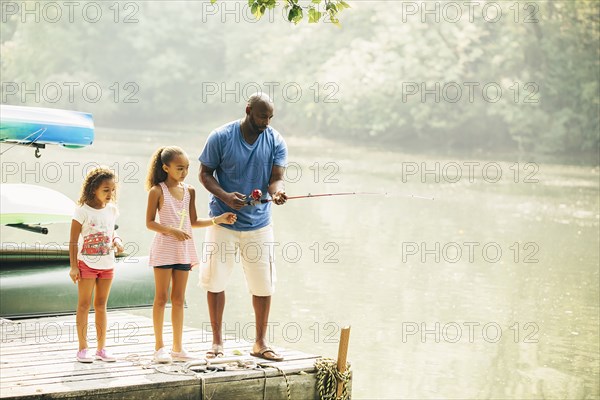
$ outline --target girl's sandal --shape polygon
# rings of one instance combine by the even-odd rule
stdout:
[[[207,351],[206,356],[206,358],[211,359],[222,357],[224,356],[223,347],[222,345],[213,344],[211,350]]]

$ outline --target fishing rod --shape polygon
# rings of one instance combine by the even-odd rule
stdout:
[[[340,196],[363,195],[373,195],[390,196],[412,198],[427,200],[434,200],[434,197],[420,196],[412,194],[393,194],[385,192],[340,192],[336,193],[330,193],[314,194],[308,193],[307,195],[295,196],[288,196],[287,200],[307,198],[322,197]],[[264,204],[273,201],[273,199],[262,199],[262,191],[258,189],[254,189],[248,197],[248,205]]]

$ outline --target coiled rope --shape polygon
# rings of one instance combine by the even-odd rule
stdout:
[[[351,377],[350,363],[347,363],[346,370],[342,373],[339,372],[337,368],[337,361],[330,358],[320,358],[315,361],[315,367],[317,370],[317,386],[319,394],[321,400],[347,400],[351,398],[348,391],[349,382]],[[337,397],[337,390],[338,380],[340,385],[343,385],[343,389],[340,397]]]

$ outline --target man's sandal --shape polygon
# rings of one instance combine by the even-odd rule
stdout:
[[[262,348],[257,352],[253,352],[249,355],[256,357],[271,361],[283,361],[284,359],[281,355],[277,354],[274,350],[267,346]]]

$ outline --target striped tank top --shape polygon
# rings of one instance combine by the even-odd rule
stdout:
[[[192,228],[189,214],[190,204],[190,194],[188,185],[184,184],[184,195],[183,200],[178,200],[171,195],[168,188],[164,182],[160,182],[160,186],[163,194],[163,204],[161,208],[158,212],[158,222],[162,225],[178,228],[189,234],[191,238],[184,241],[180,241],[169,235],[157,232],[155,236],[150,250],[149,263],[151,267],[175,264],[190,264],[193,266],[198,263],[198,259],[192,235]]]

